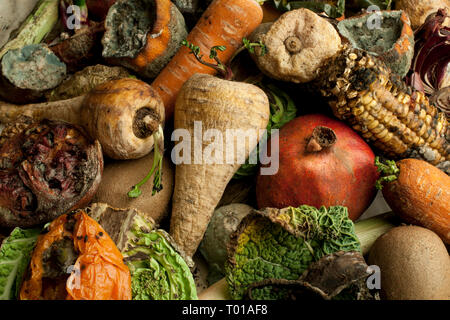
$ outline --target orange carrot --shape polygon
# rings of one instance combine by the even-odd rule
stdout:
[[[226,46],[226,50],[222,52],[218,52],[218,56],[223,63],[227,63],[235,51],[241,46],[243,38],[248,36],[261,22],[263,18],[263,10],[256,0],[214,0],[204,13],[187,37],[187,41],[200,47],[201,53],[208,53],[213,46]],[[152,85],[161,97],[165,105],[166,119],[168,120],[172,118],[174,110],[175,101],[179,91],[184,83],[195,73],[212,74],[216,74],[215,70],[198,62],[187,47],[182,47],[153,82]],[[215,61],[205,57],[204,60],[212,63]]]

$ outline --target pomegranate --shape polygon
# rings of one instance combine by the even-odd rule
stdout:
[[[357,133],[340,121],[318,114],[297,117],[282,128],[277,135],[279,136],[279,171],[274,175],[258,175],[256,190],[258,208],[266,207],[283,208],[290,206],[297,207],[304,204],[318,207],[340,205],[348,208],[350,218],[354,221],[370,206],[376,194],[375,184],[379,174],[375,165],[375,155],[371,149]],[[270,155],[270,141],[268,145]]]
[[[57,216],[88,205],[95,193],[99,185],[103,170],[103,157],[99,141],[92,142],[78,127],[59,121],[35,121],[28,117],[22,117],[18,121],[7,126],[0,135],[0,227],[18,227],[27,228],[54,220]]]

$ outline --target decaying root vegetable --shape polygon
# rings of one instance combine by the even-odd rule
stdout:
[[[69,72],[74,72],[98,60],[101,56],[101,43],[100,43],[104,30],[104,24],[92,22],[90,25],[77,30],[75,34],[69,38],[49,47],[58,57],[62,61],[67,65]]]
[[[214,142],[223,143],[224,149],[228,145],[232,145],[231,161],[225,161],[224,154],[217,150],[206,159],[197,164],[194,163],[195,155],[199,152],[190,147],[191,151],[187,156],[193,161],[176,165],[175,184],[170,232],[175,241],[186,254],[192,257],[201,241],[205,232],[211,217],[228,183],[241,165],[237,159],[247,159],[250,153],[256,146],[260,136],[253,139],[243,139],[239,141],[236,137]],[[254,85],[224,80],[206,74],[196,74],[185,83],[178,95],[175,110],[175,129],[183,129],[189,132],[191,139],[194,139],[194,122],[200,121],[205,132],[210,129],[221,132],[222,137],[226,136],[227,129],[251,130],[258,135],[262,135],[268,124],[270,113],[270,108],[267,96],[263,91]]]
[[[382,188],[383,195],[386,201],[395,213],[406,222],[425,227],[433,231],[441,237],[445,243],[450,244],[450,177],[442,171],[424,161],[415,159],[404,159],[397,162],[390,161],[386,164],[377,161],[378,166],[383,175],[380,182],[384,182],[383,185],[378,184],[378,188]]]
[[[46,46],[42,44],[33,44],[21,48],[8,51],[1,60],[0,91],[0,97],[5,100],[14,103],[27,103],[40,100],[44,95],[45,91],[52,89],[59,85],[63,80],[66,74],[67,69],[65,64],[59,60],[57,56]]]
[[[227,50],[216,53],[223,63],[227,63],[241,45],[243,38],[248,36],[261,22],[263,17],[263,12],[258,2],[254,0],[214,0],[208,7],[189,34],[185,40],[198,46],[201,52],[208,52],[213,46],[225,46]],[[160,95],[164,103],[167,121],[173,117],[175,103],[177,96],[183,85],[194,73],[215,74],[216,70],[212,69],[196,60],[195,56],[191,54],[189,48],[181,47],[163,70],[162,70],[151,84]],[[210,63],[215,63],[214,59],[205,56],[205,60]]]
[[[132,159],[139,158],[147,154],[152,150],[154,141],[153,135],[164,122],[164,107],[158,93],[143,81],[130,78],[124,78],[107,82],[100,85],[86,95],[66,100],[20,106],[10,104],[0,103],[0,123],[7,123],[14,121],[23,114],[38,119],[61,120],[84,127],[93,138],[98,139],[102,147],[104,154],[114,159]]]
[[[66,123],[46,120],[39,122],[25,116],[18,121],[7,126],[2,132],[0,139],[0,225],[4,227],[21,227],[25,228],[48,222],[62,214],[87,205],[95,194],[101,179],[103,167],[103,160],[101,148],[98,141],[92,143],[85,134],[76,127]]]
[[[262,72],[274,79],[299,83],[304,83],[315,79],[318,74],[318,69],[326,59],[337,53],[341,47],[341,43],[340,36],[330,23],[313,12],[304,8],[290,11],[282,15],[279,19],[272,23],[265,23],[260,25],[253,33],[249,39],[254,42],[261,42],[267,47],[267,53],[261,56],[261,48],[255,48],[255,52],[252,56]]]
[[[368,12],[343,20],[337,24],[337,28],[340,34],[347,39],[356,48],[368,51],[371,55],[378,56],[393,72],[404,78],[409,71],[414,54],[414,35],[410,25],[410,21],[407,15],[402,11],[382,11],[378,13]],[[374,28],[371,22],[376,17],[380,19],[380,27]]]
[[[105,154],[114,159],[136,159],[148,154],[152,150],[154,143],[154,133],[158,131],[164,120],[164,106],[157,92],[150,86],[139,80],[127,78],[107,82],[98,86],[87,95],[83,103],[81,114],[81,124],[91,135],[99,140]]]
[[[106,31],[102,40],[103,46],[103,56],[112,63],[124,66],[135,71],[145,78],[155,78],[177,51],[181,45],[181,41],[186,38],[187,32],[183,16],[171,1],[163,0],[119,0],[112,5],[108,12],[105,22]]]
[[[119,67],[113,67],[97,64],[98,65],[89,66],[75,73],[61,83],[60,85],[50,92],[46,93],[46,97],[48,101],[54,101],[70,99],[86,94],[97,86],[108,81],[121,79],[122,78],[130,77],[130,73],[125,68]]]

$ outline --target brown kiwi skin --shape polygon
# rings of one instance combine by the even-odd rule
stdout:
[[[97,192],[92,202],[100,202],[105,203],[113,207],[122,209],[133,208],[138,210],[148,217],[151,217],[156,223],[160,223],[169,213],[174,184],[174,167],[170,160],[169,156],[165,154],[163,162],[162,177],[162,183],[163,189],[152,197],[153,178],[150,179],[141,187],[142,193],[138,198],[129,198],[127,194],[135,184],[139,182],[145,177],[152,167],[153,163],[153,151],[150,154],[140,159],[123,161],[119,160],[111,160],[106,163],[104,168],[103,177]]]
[[[378,238],[371,249],[368,259],[369,265],[377,265],[381,271],[381,298],[388,300],[450,300],[450,258],[446,247],[438,235],[430,230],[416,226],[401,226],[395,228]]]

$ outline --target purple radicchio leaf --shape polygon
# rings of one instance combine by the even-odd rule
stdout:
[[[412,66],[412,74],[409,78],[409,84],[417,90],[430,95],[445,86],[447,72],[450,61],[450,28],[443,26],[443,22],[448,16],[446,9],[441,9],[436,13],[430,16],[425,23],[415,33],[416,42],[415,49],[415,55]]]

